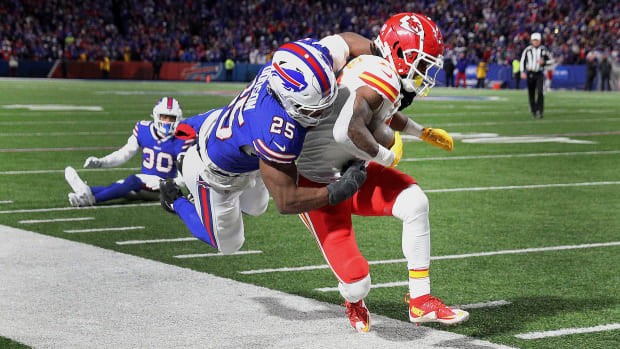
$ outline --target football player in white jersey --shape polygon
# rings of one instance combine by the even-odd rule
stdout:
[[[415,323],[438,322],[448,325],[467,321],[469,313],[445,306],[441,300],[430,296],[429,266],[430,262],[430,235],[428,198],[413,178],[393,168],[397,165],[402,154],[402,142],[398,133],[394,133],[393,141],[382,145],[376,141],[387,123],[392,129],[416,136],[429,143],[449,151],[453,148],[452,138],[444,130],[424,128],[397,111],[401,105],[401,88],[410,96],[425,96],[434,85],[436,73],[443,65],[443,45],[441,33],[435,24],[425,16],[412,13],[402,13],[391,18],[386,22],[375,42],[375,53],[379,56],[361,56],[349,62],[338,79],[340,88],[333,112],[327,119],[308,132],[297,165],[300,176],[298,182],[299,187],[320,188],[338,179],[344,165],[354,159],[368,160],[366,181],[352,198],[342,202],[300,214],[302,221],[313,234],[325,259],[339,281],[340,294],[345,298],[346,312],[353,327],[360,332],[367,332],[370,327],[369,313],[364,301],[371,285],[368,263],[360,253],[356,244],[350,215],[375,216],[393,216],[403,221],[402,250],[408,262],[409,292],[406,297],[409,307],[410,320]]]
[[[197,137],[197,144],[188,150],[180,170],[188,188],[194,198],[193,203],[186,199],[175,185],[168,180],[161,185],[161,200],[163,209],[177,214],[195,237],[224,253],[232,253],[240,249],[245,240],[242,213],[258,216],[266,211],[270,193],[280,213],[296,214],[344,200],[353,195],[365,178],[365,172],[360,167],[349,167],[341,179],[323,188],[300,188],[296,185],[297,173],[295,162],[300,152],[307,130],[321,122],[336,98],[337,86],[335,72],[344,66],[348,57],[370,52],[371,41],[351,32],[329,36],[319,41],[307,39],[286,43],[274,53],[272,61],[261,68],[255,79],[228,105],[184,120],[179,129],[187,125]]]

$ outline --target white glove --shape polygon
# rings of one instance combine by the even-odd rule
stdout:
[[[92,168],[97,168],[101,167],[102,163],[100,159],[96,157],[91,156],[87,158],[83,166],[85,168],[89,167]]]

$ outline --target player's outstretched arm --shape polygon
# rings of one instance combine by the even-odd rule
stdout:
[[[131,135],[124,146],[118,150],[102,158],[90,157],[87,158],[84,164],[84,167],[114,167],[123,164],[137,154],[140,149],[138,142],[135,136]]]
[[[260,159],[260,168],[262,179],[273,198],[277,208],[281,214],[298,214],[320,208],[329,204],[334,205],[348,199],[354,195],[364,182],[366,178],[366,173],[365,168],[362,163],[351,164],[344,172],[341,178],[337,182],[332,183],[325,187],[316,188],[300,187],[296,186],[297,170],[295,164],[277,164],[265,161]]]

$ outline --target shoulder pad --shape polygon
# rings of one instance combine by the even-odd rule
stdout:
[[[392,103],[397,101],[401,88],[400,79],[397,73],[392,69],[387,61],[381,57],[368,55],[363,55],[349,62],[343,73],[343,79],[347,79],[346,75],[353,75],[358,78],[366,85],[370,87]],[[348,79],[354,78],[349,76]]]

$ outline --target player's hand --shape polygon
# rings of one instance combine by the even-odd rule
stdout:
[[[173,205],[174,201],[179,198],[183,196],[182,192],[178,185],[177,186],[172,178],[170,178],[161,181],[159,186],[160,190],[160,202],[163,209],[171,213],[176,214]]]
[[[403,144],[402,139],[399,132],[397,131],[395,132],[394,133],[394,143],[390,149],[391,151],[395,153],[395,158],[390,167],[396,167],[400,161],[402,157],[403,149]]]
[[[346,168],[345,168],[341,178],[337,181],[328,185],[327,186],[329,205],[335,205],[352,197],[362,185],[365,181],[367,176],[365,162],[361,160],[357,160],[349,163]]]
[[[83,166],[85,168],[97,168],[101,167],[102,163],[100,159],[96,157],[91,156],[87,158]]]
[[[453,151],[453,140],[451,136],[443,129],[429,128],[424,128],[421,138],[424,141],[434,146],[444,149],[448,151]]]

